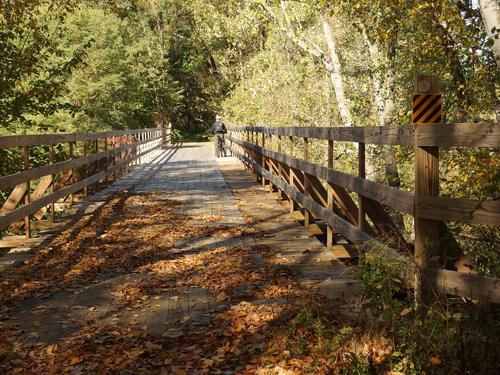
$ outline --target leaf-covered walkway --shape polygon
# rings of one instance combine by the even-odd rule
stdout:
[[[271,197],[234,158],[214,159],[211,144],[181,144],[156,153],[124,178],[73,209],[79,221],[54,239],[24,253],[23,261],[4,262],[0,283],[2,297],[0,336],[2,342],[0,372],[29,373],[191,373],[255,373],[256,369],[274,368],[276,364],[268,354],[271,340],[276,337],[274,330],[295,315],[304,305],[318,296],[311,286],[333,297],[342,297],[343,292],[355,290],[357,285],[348,268],[335,261],[323,245],[289,215],[287,210]]]

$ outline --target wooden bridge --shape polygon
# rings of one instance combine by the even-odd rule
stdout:
[[[230,306],[235,297],[223,298],[204,284],[196,285],[193,274],[188,288],[159,290],[153,302],[137,308],[124,309],[113,297],[128,298],[127,289],[141,284],[140,267],[150,267],[149,251],[164,251],[169,257],[190,254],[209,254],[221,248],[236,248],[247,253],[250,268],[264,267],[262,256],[256,249],[265,249],[272,259],[293,272],[301,289],[313,288],[331,299],[354,296],[362,288],[355,274],[355,262],[383,242],[389,257],[406,257],[414,260],[404,272],[408,287],[496,303],[500,302],[500,280],[449,269],[432,268],[429,259],[441,251],[442,236],[447,235],[448,245],[459,246],[449,236],[447,222],[456,221],[472,224],[500,225],[500,202],[467,200],[439,196],[439,147],[500,147],[500,128],[498,124],[449,124],[425,126],[327,128],[311,127],[266,128],[262,127],[232,127],[226,139],[226,148],[235,156],[215,159],[211,143],[170,144],[170,133],[160,129],[151,129],[81,134],[33,135],[0,137],[1,157],[22,163],[22,170],[0,177],[0,190],[10,192],[0,212],[0,228],[6,233],[1,240],[0,273],[5,314],[26,332],[25,340],[55,342],[68,336],[89,319],[126,325],[131,322],[152,331],[175,337],[199,324],[208,324],[211,315]],[[366,179],[366,145],[400,145],[415,150],[415,192],[401,190]],[[352,175],[336,170],[333,152],[339,142],[355,143],[358,154],[358,174]],[[411,244],[391,219],[388,208],[413,216],[415,221],[415,242]],[[310,161],[311,140],[325,143],[325,166]],[[106,264],[122,254],[106,255],[109,248],[118,248],[129,253],[124,266],[106,268]],[[78,282],[84,266],[94,269],[87,284]],[[91,267],[82,260],[84,249],[98,251],[90,258]],[[43,258],[56,249],[64,261]],[[108,233],[123,234],[125,240],[113,241]],[[45,310],[44,325],[38,322],[35,315]],[[57,275],[51,279],[46,268],[52,265]],[[268,304],[269,297],[253,303]],[[168,231],[182,231],[174,236]],[[259,185],[250,171],[258,176]]]

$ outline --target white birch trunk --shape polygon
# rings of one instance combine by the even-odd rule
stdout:
[[[493,28],[500,29],[500,2],[497,0],[478,0],[481,15],[486,31],[487,35],[492,39],[494,43],[492,47],[493,52],[498,66],[500,69],[500,38],[498,39],[495,38],[495,34],[498,36],[499,32],[492,33]]]
[[[325,14],[321,13],[320,16],[323,32],[328,48],[329,55],[332,68],[329,73],[332,84],[334,88],[336,100],[341,118],[344,126],[352,126],[352,118],[348,100],[345,94],[343,76],[342,78],[341,66],[336,47],[335,39],[330,24],[329,19]]]

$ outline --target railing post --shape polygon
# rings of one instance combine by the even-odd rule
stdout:
[[[69,155],[71,160],[74,159],[74,148],[75,142],[69,142]],[[73,167],[71,170],[71,179],[70,177],[71,184],[75,183],[75,170]],[[70,194],[70,204],[73,205],[74,203],[74,193]]]
[[[289,166],[289,183],[292,188],[295,188],[295,184],[294,179],[295,179],[294,172],[291,166]],[[293,214],[295,210],[295,201],[291,198],[293,197],[289,196],[289,200],[290,208],[289,206],[290,212],[290,214]],[[291,157],[294,157],[294,145],[293,136],[289,136],[290,144],[290,153]]]
[[[261,156],[261,167],[264,169],[266,169],[266,159],[264,155],[262,153]],[[262,136],[262,148],[265,148],[265,135],[263,131]],[[262,175],[261,178],[262,186],[265,187],[266,185],[266,179]],[[258,138],[258,134],[256,132],[256,138]]]
[[[96,139],[95,142],[95,153],[97,154],[99,151],[99,139]],[[101,160],[99,159],[97,159],[96,164],[96,172],[99,172],[101,163]],[[100,186],[99,181],[98,179],[95,184],[96,190],[96,192],[99,191]]]
[[[421,269],[428,267],[429,260],[432,255],[437,253],[437,249],[439,244],[439,221],[420,218],[419,209],[419,203],[421,198],[432,196],[439,196],[439,147],[420,147],[415,143],[415,236],[415,260],[417,268],[415,274],[415,298],[417,302],[423,297],[421,273]],[[425,99],[419,102],[419,108],[413,105],[413,122],[421,124],[416,126],[426,126],[440,120],[441,116],[439,111],[439,118],[434,115],[427,116],[427,112],[435,111],[435,106],[427,105],[430,101]],[[421,95],[439,95],[440,78],[433,76],[422,76],[417,78],[416,87],[417,93],[414,98]],[[440,95],[438,101],[440,107]],[[418,138],[415,135],[415,142]],[[431,118],[431,120],[426,120],[426,118]]]
[[[327,209],[333,212],[333,206],[334,202],[333,191],[331,184],[327,182]],[[333,140],[328,140],[327,158],[328,162],[328,168],[333,170]],[[327,226],[327,248],[332,250],[334,243],[334,230],[331,226]]]
[[[361,178],[366,178],[366,148],[365,143],[359,143],[358,148],[358,176]],[[365,198],[360,194],[358,194],[359,205],[358,206],[358,226],[361,230],[365,230],[365,222],[366,218],[365,209]],[[362,264],[364,257],[364,251],[360,245],[358,248],[358,262]]]
[[[54,148],[53,144],[49,144],[49,164],[52,165],[54,164]],[[51,210],[50,219],[51,223],[55,223],[55,203],[53,202],[51,203],[50,212]],[[52,175],[52,179],[50,191],[52,194],[55,190],[55,177],[53,173]]]
[[[130,155],[132,149],[128,148],[127,149],[125,153],[125,160],[124,171],[124,175],[128,174],[130,170],[130,166],[128,162],[128,159]],[[125,136],[125,143],[128,147],[130,145],[130,136],[131,135],[127,134]]]
[[[255,146],[259,146],[259,143],[258,136],[255,136],[254,138],[254,133],[253,128],[252,126],[251,137],[251,143],[257,145]],[[255,161],[258,165],[262,166],[261,159],[262,158],[259,158],[258,154],[256,151],[255,156],[256,160]],[[262,180],[262,176],[260,176],[258,172],[255,172],[256,176],[256,180],[257,182],[261,182]]]
[[[274,174],[273,163],[270,158],[266,158],[267,166],[268,169],[271,174]],[[270,179],[269,182],[269,192],[272,196],[274,189],[274,187]],[[273,146],[272,141],[272,136],[273,135],[269,134],[269,144],[268,149],[272,150]],[[264,139],[265,135],[263,132],[263,137]]]
[[[358,176],[364,179],[366,176],[366,150],[365,143],[359,143],[358,150]],[[361,230],[365,230],[365,206],[364,197],[360,194],[358,194],[359,205],[358,206],[358,226]]]
[[[86,156],[87,156],[88,150],[87,145],[87,141],[83,141],[83,155]],[[84,170],[84,179],[88,177],[88,161],[85,165]],[[88,187],[87,183],[84,187],[84,196],[87,197],[88,195]]]
[[[106,187],[109,186],[109,180],[108,175],[109,163],[108,144],[107,138],[105,135],[104,140],[104,151],[106,152],[105,167],[105,172],[106,174],[105,179],[105,183]]]
[[[306,197],[310,196],[309,188],[310,190],[309,183],[309,179],[307,173],[304,172],[304,193]],[[308,137],[304,137],[304,160],[307,161],[309,160],[309,141]],[[308,228],[310,224],[311,220],[311,215],[308,210],[304,207],[304,224],[306,228]]]
[[[29,170],[30,166],[29,157],[29,146],[24,146],[23,149],[23,162],[24,170]],[[31,236],[31,227],[30,216],[26,214],[25,219],[25,235],[28,240]],[[31,200],[30,185],[30,180],[26,181],[26,187],[25,204],[27,205],[29,204]]]
[[[277,149],[278,153],[282,153],[282,140],[280,135],[278,135],[277,138]],[[282,164],[282,163],[278,161],[278,169],[279,179],[281,180],[283,179]],[[281,201],[283,198],[282,190],[278,187],[278,199]]]
[[[435,254],[439,239],[439,222],[432,220],[419,218],[419,202],[420,198],[428,196],[439,196],[439,147],[420,147],[416,146],[415,153],[415,166],[416,170],[415,175],[415,259],[417,267],[420,269],[427,267],[431,254]],[[418,297],[421,297],[421,283],[419,271],[417,269],[415,289]]]
[[[116,149],[115,151],[116,145],[116,140],[115,136],[112,136],[112,141],[111,139],[113,153],[112,162],[113,169],[116,165]],[[114,168],[113,177],[113,183],[115,183],[117,174],[115,169]]]

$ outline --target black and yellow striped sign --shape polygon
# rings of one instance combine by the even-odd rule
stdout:
[[[412,101],[412,119],[413,123],[417,124],[428,123],[441,123],[442,113],[441,107],[442,101],[442,97],[440,93],[435,93],[433,94],[414,94]]]

